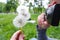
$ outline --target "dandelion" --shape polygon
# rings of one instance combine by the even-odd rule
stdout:
[[[22,27],[26,24],[26,20],[23,18],[21,17],[23,16],[16,16],[16,17],[13,21],[14,26],[20,28],[18,27]]]
[[[21,1],[25,1],[23,0],[18,0],[22,3],[17,7],[17,10],[16,10],[18,14],[18,16],[16,16],[16,17],[13,21],[14,26],[16,27],[20,27],[21,28],[26,24],[28,19],[30,19],[29,7],[27,7],[23,5],[25,3]]]
[[[21,13],[22,9],[26,11],[29,11],[29,7],[27,7],[23,5],[19,5],[17,8],[17,12],[20,13]]]
[[[18,6],[17,11],[19,16],[20,15],[22,15],[27,21],[30,17],[29,8],[25,6]]]

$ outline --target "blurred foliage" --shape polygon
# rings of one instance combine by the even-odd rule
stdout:
[[[0,2],[0,12],[16,12],[16,9],[18,5],[18,0],[7,0],[7,3],[5,4]]]
[[[31,5],[33,4],[31,3],[30,2],[29,9],[31,13],[31,7],[33,7],[33,9],[32,9],[35,14],[36,14],[39,13],[37,14],[44,12],[45,10],[44,6],[43,8],[42,5],[42,0],[41,1],[40,5],[39,2],[41,0],[37,1],[39,0],[34,0],[35,5]]]
[[[3,13],[6,5],[6,4],[0,2],[0,14],[2,11]]]
[[[9,12],[16,12],[16,9],[18,5],[18,0],[8,0],[6,6],[6,11]]]
[[[0,14],[2,12],[7,13],[12,12],[16,12],[16,9],[19,4],[18,5],[18,0],[7,0],[7,1],[6,5],[5,3],[1,3],[0,1]],[[42,13],[42,10],[45,8],[42,7],[41,9],[41,5],[38,4],[38,2],[37,0],[34,0],[36,5],[39,5],[38,6],[39,7],[34,7],[36,6],[31,4],[33,3],[29,3],[29,9],[30,13],[32,11],[35,13]],[[30,8],[33,7],[33,9]],[[30,0],[25,0],[28,1]],[[36,4],[36,3],[37,3],[37,4]]]

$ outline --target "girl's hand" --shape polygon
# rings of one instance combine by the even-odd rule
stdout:
[[[38,16],[38,26],[43,29],[45,29],[49,27],[50,26],[47,21],[47,20],[44,19],[44,15],[45,15],[43,12],[42,14]]]
[[[20,29],[19,31],[15,32],[12,36],[10,40],[24,40],[24,35]]]

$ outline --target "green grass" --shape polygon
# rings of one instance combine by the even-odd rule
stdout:
[[[13,33],[17,31],[17,30],[21,30],[19,29],[14,27],[13,23],[12,22],[16,15],[17,14],[0,14],[0,40],[10,40],[11,37]],[[28,40],[33,37],[37,37],[36,24],[37,26],[37,20],[36,22],[35,24],[33,24],[29,23],[24,26],[23,29],[24,34],[26,35],[25,40]],[[52,26],[48,29],[47,34],[49,37],[59,38],[60,40],[60,27],[56,28],[58,27],[52,27]],[[37,18],[39,14],[32,14],[31,17],[31,19],[36,20],[38,19]]]

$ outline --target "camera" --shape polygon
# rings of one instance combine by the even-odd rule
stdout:
[[[60,15],[60,4],[56,4],[52,5],[52,6],[47,8],[45,12],[46,14],[48,23],[53,26],[58,26],[59,25]]]

